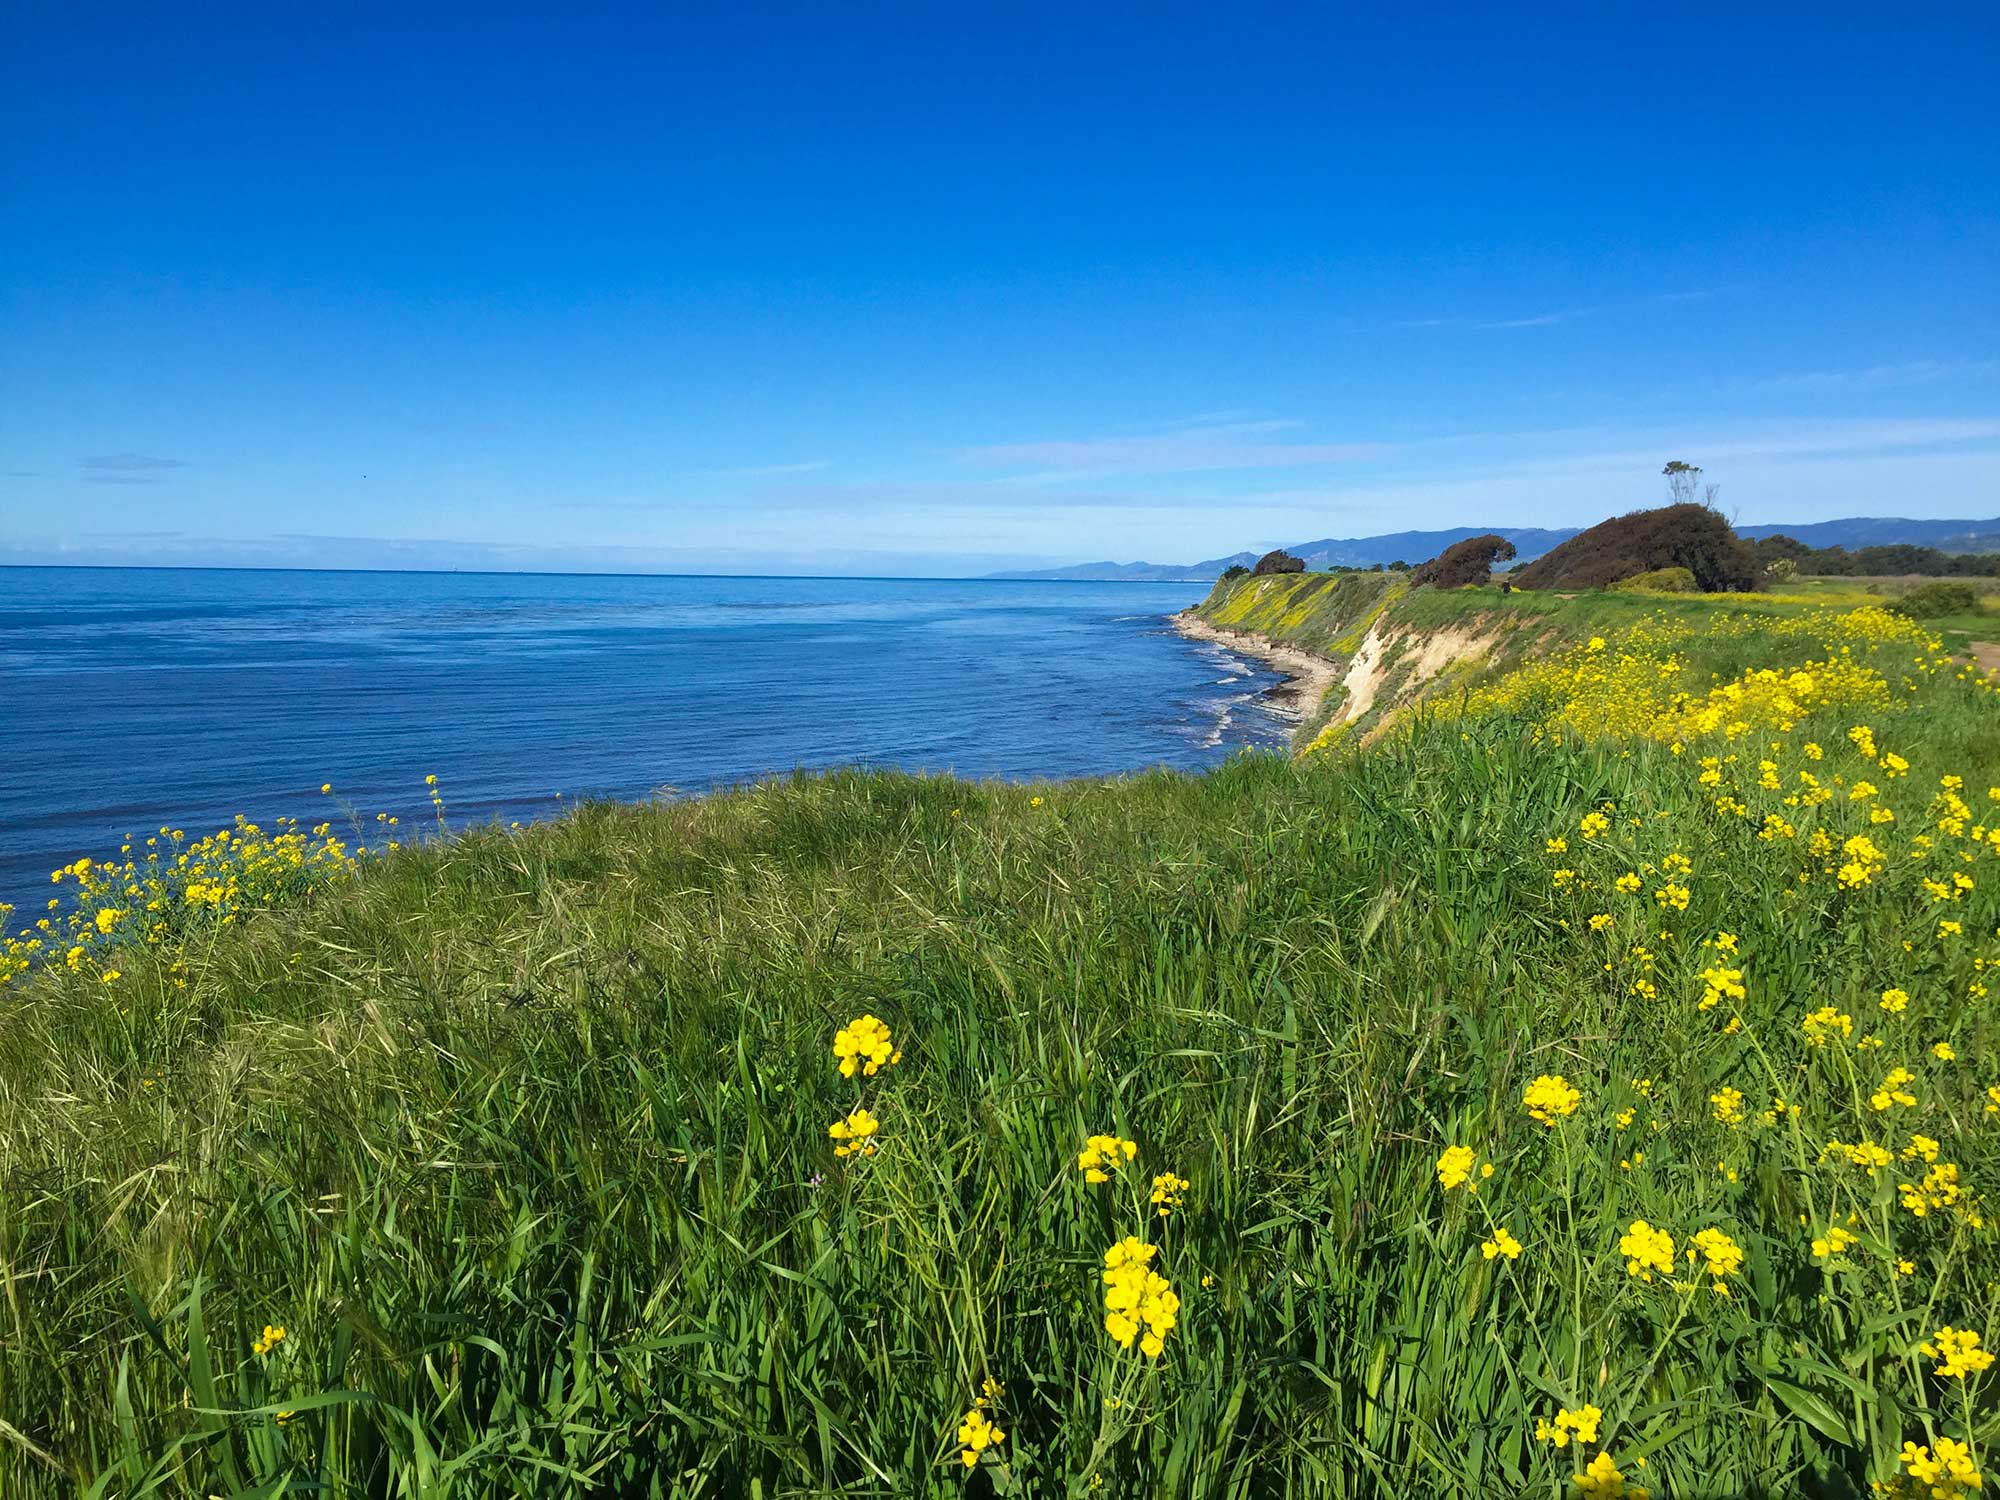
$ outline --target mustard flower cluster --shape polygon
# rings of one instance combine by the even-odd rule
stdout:
[[[1547,1442],[1558,1448],[1566,1447],[1572,1440],[1585,1444],[1595,1444],[1598,1440],[1599,1425],[1602,1419],[1602,1411],[1595,1405],[1585,1405],[1575,1410],[1560,1407],[1555,1420],[1539,1419],[1535,1434],[1538,1441]]]
[[[976,1468],[988,1450],[1005,1441],[1006,1434],[976,1404],[960,1421],[957,1436],[962,1448],[960,1459],[967,1469]]]
[[[1608,1452],[1599,1452],[1579,1475],[1571,1480],[1581,1500],[1649,1500],[1648,1489],[1630,1484]]]
[[[1143,1354],[1156,1359],[1163,1351],[1166,1338],[1176,1325],[1181,1302],[1166,1279],[1150,1268],[1158,1248],[1129,1236],[1105,1252],[1103,1278],[1106,1333],[1123,1348],[1130,1349],[1136,1339]]]
[[[1110,1173],[1118,1170],[1137,1156],[1137,1142],[1110,1135],[1091,1135],[1078,1156],[1077,1165],[1089,1184],[1102,1184],[1110,1181]]]
[[[902,1052],[895,1047],[889,1026],[874,1014],[864,1014],[836,1030],[832,1052],[842,1079],[874,1077],[881,1069],[901,1061]],[[828,1127],[828,1137],[834,1141],[835,1158],[872,1157],[877,1153],[881,1122],[864,1103],[859,1103]]]
[[[1992,1366],[1995,1357],[1992,1352],[1980,1348],[1981,1336],[1977,1331],[1955,1329],[1947,1325],[1938,1329],[1932,1338],[1919,1346],[1920,1353],[1937,1361],[1936,1374],[1948,1379],[1962,1380],[1969,1374],[1981,1373]]]
[[[1574,1443],[1579,1446],[1595,1446],[1598,1442],[1603,1413],[1598,1406],[1586,1404],[1574,1409],[1560,1408],[1554,1420],[1538,1418],[1535,1433],[1536,1439],[1561,1451]],[[1629,1485],[1624,1474],[1608,1451],[1600,1451],[1570,1480],[1579,1495],[1609,1500],[1648,1500],[1648,1492],[1643,1488]]]
[[[1699,1255],[1702,1268],[1711,1278],[1712,1291],[1727,1297],[1730,1291],[1723,1278],[1740,1275],[1744,1260],[1744,1252],[1741,1246],[1722,1230],[1711,1227],[1697,1231],[1686,1255],[1693,1264]]]
[[[1627,1259],[1626,1273],[1649,1283],[1655,1271],[1670,1276],[1675,1268],[1673,1239],[1669,1234],[1641,1219],[1634,1221],[1619,1241],[1619,1253]]]
[[[1873,607],[1847,611],[1816,610],[1788,616],[1742,613],[1713,616],[1699,625],[1660,613],[1625,630],[1614,644],[1601,637],[1539,658],[1449,704],[1434,705],[1440,713],[1472,718],[1527,715],[1544,741],[1613,739],[1686,744],[1719,735],[1732,738],[1759,731],[1787,732],[1807,714],[1831,709],[1875,712],[1908,701],[1910,694],[1865,658],[1878,652],[1920,649],[1930,640],[1918,624]],[[1691,645],[1709,646],[1755,636],[1769,643],[1817,642],[1827,655],[1790,668],[1749,669],[1733,681],[1714,685],[1692,665]]]
[[[838,1143],[834,1148],[834,1156],[842,1158],[850,1156],[873,1156],[877,1149],[874,1138],[880,1131],[880,1121],[865,1107],[858,1107],[829,1127],[829,1137]]]
[[[872,1014],[865,1014],[837,1030],[832,1048],[842,1077],[853,1078],[858,1069],[864,1076],[873,1076],[882,1068],[901,1061],[901,1052],[895,1049],[888,1025]]]
[[[1603,1090],[1543,1074],[1524,1091],[1525,1128],[1570,1125],[1535,1148],[1527,1194],[1506,1226],[1487,1216],[1481,1258],[1504,1266],[1523,1242],[1523,1314],[1548,1317],[1551,1263],[1579,1287],[1621,1265],[1632,1306],[1599,1326],[1586,1289],[1573,1314],[1584,1359],[1597,1363],[1589,1342],[1637,1322],[1678,1346],[1694,1334],[1693,1296],[1714,1296],[1714,1338],[1789,1337],[1789,1311],[1756,1307],[1751,1254],[1820,1271],[1821,1297],[1855,1328],[1960,1290],[1985,1219],[1973,1169],[1993,1148],[1968,1142],[1976,1122],[2000,1120],[2000,1082],[1966,1075],[1990,1067],[1985,1006],[2000,955],[1985,862],[2000,856],[2000,786],[1976,802],[1960,775],[1926,776],[1901,737],[1905,711],[1950,676],[1969,681],[1914,624],[1870,611],[1796,616],[1785,630],[1744,631],[1820,642],[1801,665],[1705,681],[1681,651],[1711,626],[1668,622],[1530,666],[1438,712],[1530,718],[1533,741],[1659,744],[1617,802],[1599,795],[1541,838],[1552,918],[1570,937],[1571,977],[1590,976],[1611,1016],[1621,995],[1658,1014],[1659,1035],[1612,1021],[1607,1050],[1666,1044],[1691,1067]],[[1971,1494],[1980,1487],[1969,1397],[1960,1430],[1920,1392],[1928,1444],[1876,1491],[1907,1496]],[[1923,1345],[1936,1388],[1965,1393],[1992,1362],[1977,1333],[1943,1328]],[[1629,1198],[1615,1259],[1577,1243],[1568,1192]],[[1443,1142],[1434,1169],[1448,1212],[1485,1213],[1486,1195],[1471,1199],[1483,1146]],[[1608,1449],[1569,1477],[1576,1493],[1626,1495],[1632,1487]],[[1768,1186],[1778,1174],[1799,1182],[1801,1231],[1772,1220]],[[1877,1381],[1896,1379],[1894,1363],[1856,1348],[1845,1354]],[[1605,1410],[1626,1410],[1614,1365],[1600,1370]],[[1470,1283],[1483,1296],[1513,1296],[1512,1276]],[[1664,1202],[1695,1208],[1684,1242]],[[1543,1419],[1536,1434],[1549,1446],[1574,1428]],[[1589,1031],[1562,1041],[1589,1058]],[[1830,731],[1826,714],[1862,711]]]
[[[1581,1094],[1560,1075],[1543,1074],[1534,1079],[1523,1092],[1523,1103],[1531,1117],[1546,1126],[1552,1127],[1558,1119],[1574,1115],[1581,1101]]]
[[[1899,1460],[1902,1472],[1893,1483],[1877,1488],[1892,1500],[1957,1500],[1983,1491],[1983,1479],[1968,1445],[1948,1438],[1940,1437],[1934,1447],[1909,1441],[1904,1443]]]
[[[1487,1260],[1502,1258],[1509,1260],[1518,1260],[1523,1252],[1524,1247],[1505,1225],[1499,1225],[1481,1244],[1482,1257]]]
[[[1438,1157],[1438,1187],[1443,1188],[1459,1188],[1466,1185],[1480,1157],[1470,1146],[1445,1146],[1443,1155]],[[1479,1192],[1480,1184],[1473,1182],[1467,1192]],[[1489,1165],[1486,1171],[1489,1177],[1493,1170]]]
[[[50,883],[59,889],[40,918],[9,933],[3,930],[14,908],[0,904],[0,988],[36,968],[58,968],[116,984],[126,960],[148,950],[171,958],[202,934],[233,925],[249,914],[294,902],[314,890],[350,877],[371,853],[366,846],[351,847],[324,821],[306,830],[294,819],[278,819],[273,832],[240,816],[231,827],[191,841],[183,830],[166,825],[142,841],[129,835],[114,859],[81,858],[51,872]],[[185,989],[185,974],[169,968],[171,986]]]

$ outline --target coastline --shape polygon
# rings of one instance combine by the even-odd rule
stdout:
[[[1341,680],[1342,670],[1333,660],[1301,648],[1275,643],[1262,636],[1212,625],[1188,609],[1168,617],[1175,631],[1190,639],[1213,643],[1282,672],[1286,680],[1267,693],[1279,711],[1303,724],[1315,718],[1328,692]]]

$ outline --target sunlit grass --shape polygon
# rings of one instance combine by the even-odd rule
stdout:
[[[1018,788],[874,773],[803,777],[673,806],[588,806],[557,823],[402,849],[311,893],[123,956],[116,984],[59,963],[16,984],[0,1022],[0,1479],[10,1491],[205,1494],[317,1485],[339,1493],[947,1494],[1455,1494],[1856,1495],[1956,1452],[1981,1467],[1995,1430],[1987,1376],[1939,1328],[1995,1331],[1993,1021],[2000,760],[1992,691],[1899,630],[1864,623],[1848,643],[1886,695],[1826,705],[1789,679],[1827,643],[1753,625],[1707,641],[1702,677],[1776,668],[1791,699],[1669,739],[1630,729],[1606,658],[1693,647],[1637,634],[1652,610],[1593,600],[1607,643],[1489,701],[1414,714],[1375,744],[1297,762],[1246,756],[1213,773]],[[1128,1331],[1108,1250],[1146,1245]]]

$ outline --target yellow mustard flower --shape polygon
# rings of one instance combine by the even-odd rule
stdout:
[[[1181,1207],[1190,1184],[1186,1179],[1177,1177],[1172,1171],[1154,1176],[1150,1200],[1159,1217],[1165,1218]]]
[[[1499,1226],[1481,1245],[1482,1256],[1488,1260],[1503,1256],[1511,1261],[1519,1258],[1523,1251],[1523,1246],[1505,1226]]]
[[[1580,1500],[1650,1500],[1646,1489],[1628,1484],[1624,1475],[1608,1452],[1600,1451],[1580,1474],[1572,1476],[1572,1484],[1576,1487]]]
[[[1459,1145],[1447,1147],[1437,1160],[1436,1169],[1438,1180],[1441,1186],[1448,1190],[1466,1184],[1476,1162],[1476,1154],[1471,1148]]]
[[[1692,1263],[1698,1251],[1703,1262],[1703,1269],[1711,1276],[1713,1290],[1724,1297],[1730,1294],[1723,1278],[1740,1274],[1744,1259],[1743,1248],[1723,1231],[1712,1227],[1700,1230],[1693,1237],[1693,1244],[1687,1254]]]
[[[1158,1248],[1129,1236],[1106,1252],[1103,1274],[1106,1332],[1123,1348],[1129,1349],[1137,1339],[1142,1353],[1156,1359],[1163,1350],[1166,1337],[1176,1325],[1180,1301],[1165,1278],[1149,1269]]]
[[[837,1030],[832,1047],[842,1076],[852,1078],[858,1070],[866,1076],[873,1076],[883,1067],[899,1062],[902,1054],[894,1045],[888,1025],[872,1014],[865,1014]]]
[[[1536,1440],[1549,1443],[1558,1448],[1567,1447],[1572,1440],[1591,1445],[1597,1442],[1602,1413],[1595,1405],[1585,1405],[1574,1410],[1560,1407],[1555,1420],[1537,1419]]]
[[[1085,1146],[1078,1156],[1078,1169],[1084,1173],[1086,1182],[1100,1184],[1110,1181],[1109,1174],[1135,1158],[1137,1151],[1136,1142],[1121,1139],[1114,1135],[1092,1135],[1087,1140]]]
[[[1619,1242],[1619,1253],[1627,1258],[1627,1273],[1648,1282],[1652,1281],[1652,1273],[1671,1274],[1674,1269],[1674,1243],[1670,1235],[1642,1220],[1635,1220]]]
[[[1981,1336],[1977,1331],[1955,1329],[1948,1324],[1937,1330],[1933,1337],[1919,1346],[1919,1352],[1925,1356],[1937,1360],[1936,1373],[1945,1378],[1963,1380],[1966,1375],[1983,1372],[1994,1363],[1995,1354],[1980,1348]]]
[[[983,1454],[1005,1440],[1006,1433],[991,1422],[983,1410],[976,1404],[961,1420],[958,1430],[958,1441],[962,1445],[961,1460],[966,1469],[976,1468]]]
[[[1830,1226],[1824,1238],[1816,1238],[1811,1243],[1812,1255],[1817,1259],[1829,1259],[1844,1253],[1848,1247],[1855,1243],[1856,1237],[1847,1230],[1839,1226]]]
[[[1524,1091],[1523,1102],[1532,1118],[1551,1128],[1558,1119],[1574,1114],[1581,1100],[1581,1095],[1563,1076],[1543,1074],[1532,1081]]]
[[[835,1122],[829,1128],[829,1137],[840,1143],[835,1148],[836,1157],[871,1156],[876,1153],[877,1147],[874,1137],[879,1133],[880,1123],[866,1108],[857,1108],[843,1119]]]

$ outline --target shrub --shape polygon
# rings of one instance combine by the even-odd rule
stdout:
[[[1260,557],[1252,571],[1255,576],[1300,573],[1304,571],[1304,561],[1279,548]]]
[[[1920,586],[1887,606],[1894,612],[1912,619],[1932,619],[1950,615],[1978,612],[1979,596],[1969,584],[1938,582]]]
[[[1220,581],[1229,582],[1249,575],[1251,570],[1240,564],[1232,564],[1223,571],[1220,576]]]
[[[1451,588],[1485,584],[1490,581],[1493,563],[1516,557],[1516,548],[1512,542],[1496,534],[1486,534],[1458,542],[1417,568],[1411,578],[1412,586]]]
[[[1669,567],[1642,573],[1621,581],[1613,586],[1616,591],[1655,593],[1690,593],[1696,591],[1696,581],[1692,572],[1687,567]]]
[[[1757,540],[1751,544],[1759,562],[1767,567],[1778,559],[1791,559],[1799,573],[1811,576],[1875,576],[1912,574],[1932,577],[1955,576],[2000,577],[2000,553],[1954,553],[1931,547],[1906,544],[1867,545],[1851,551],[1839,545],[1815,549],[1782,534]],[[1969,543],[1984,545],[1988,538],[1976,534],[1967,538]]]
[[[1601,589],[1638,574],[1676,567],[1688,569],[1703,592],[1752,591],[1761,584],[1754,555],[1719,513],[1705,505],[1688,503],[1629,513],[1606,521],[1575,536],[1511,576],[1513,582],[1530,589]]]
[[[1816,555],[1814,548],[1787,535],[1781,533],[1748,542],[1756,561],[1767,570],[1776,561],[1789,561],[1808,572],[1807,561]]]

